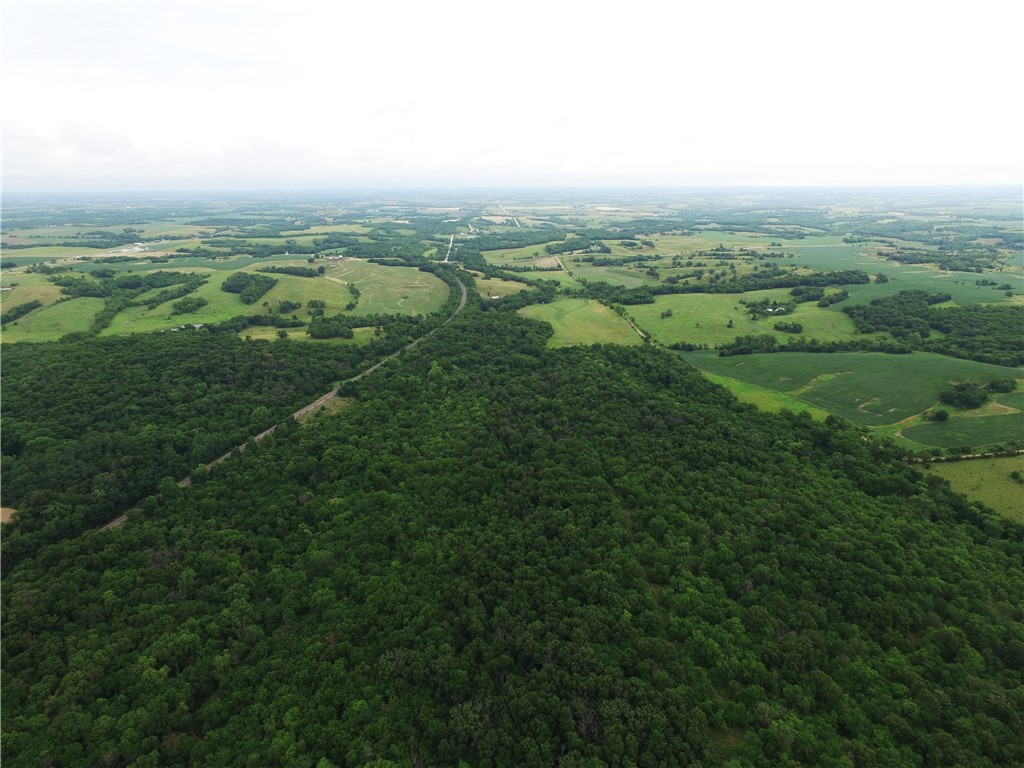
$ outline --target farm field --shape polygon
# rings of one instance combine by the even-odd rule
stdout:
[[[923,422],[901,430],[903,436],[918,443],[931,447],[948,448],[969,447],[973,449],[981,449],[1015,440],[1024,439],[1024,414],[1017,412],[1008,414],[951,417],[947,422]]]
[[[54,341],[69,333],[86,330],[105,303],[99,298],[80,297],[49,305],[33,311],[19,320],[4,327],[2,333],[3,343],[10,343],[20,341]]]
[[[594,266],[585,263],[571,265],[566,264],[567,269],[572,272],[573,277],[589,281],[610,283],[631,288],[647,285],[656,285],[659,280],[645,275],[645,269],[640,269],[628,266]]]
[[[1024,524],[1024,486],[1009,476],[1012,471],[1024,472],[1024,455],[952,462],[937,462],[924,465],[926,473],[939,475],[949,481],[953,489],[973,500],[978,500],[1016,522]]]
[[[549,347],[562,347],[580,344],[609,343],[637,345],[642,343],[642,339],[628,323],[607,307],[592,299],[566,298],[547,304],[533,305],[519,310],[520,315],[550,323],[555,332],[549,343]]]
[[[742,402],[754,405],[763,410],[776,413],[785,409],[795,413],[806,412],[816,419],[823,419],[830,415],[828,411],[780,391],[761,386],[737,379],[705,371],[701,373],[711,381],[726,388]]]
[[[523,265],[537,259],[542,259],[547,256],[544,249],[547,243],[541,243],[512,249],[506,249],[483,251],[482,255],[486,263],[494,265],[514,264]],[[457,256],[458,242],[453,252]]]
[[[300,302],[304,308],[296,311],[301,319],[307,319],[306,303],[312,299],[324,301],[326,314],[342,314],[352,298],[346,283],[353,282],[361,292],[353,314],[361,316],[373,314],[428,314],[442,307],[448,296],[448,286],[432,274],[410,267],[390,267],[357,260],[330,261],[325,276],[313,278],[276,274],[277,284],[255,304],[245,305],[237,294],[223,292],[219,286],[236,271],[253,271],[262,266],[279,265],[309,266],[304,259],[260,259],[237,257],[230,260],[183,259],[164,264],[141,263],[112,265],[121,271],[148,272],[160,270],[205,273],[209,280],[192,295],[206,299],[208,304],[191,313],[173,314],[172,302],[168,301],[152,309],[142,306],[129,307],[118,314],[100,335],[105,336],[166,330],[186,323],[207,324],[221,322],[241,314],[250,315],[272,311],[283,301]],[[4,274],[6,284],[17,283],[12,290],[2,292],[3,307],[14,307],[37,298],[45,304],[4,329],[3,342],[28,340],[49,341],[71,332],[85,330],[103,305],[102,298],[81,298],[59,302],[59,288],[48,281],[45,275],[17,272]],[[148,295],[157,295],[158,288]]]
[[[700,369],[786,393],[856,423],[872,426],[892,424],[920,413],[936,404],[940,392],[946,389],[951,381],[984,383],[996,378],[1019,376],[1020,372],[1013,369],[922,353],[903,355],[888,355],[880,353],[808,353],[798,352],[722,357],[711,351],[683,353],[685,359]],[[1015,423],[1020,427],[1019,413],[993,416],[959,418],[955,415],[944,425],[921,425],[945,427],[961,422],[981,422],[968,430],[980,432],[984,419],[1004,419],[999,424],[1000,433],[1012,431]],[[908,439],[918,440],[911,433],[914,428],[903,430]],[[989,442],[999,442],[1009,438],[1001,437]],[[995,420],[988,425],[995,428]]]
[[[752,321],[749,311],[739,300],[751,302],[767,299],[781,302],[792,298],[789,289],[772,289],[741,294],[680,294],[657,296],[654,303],[629,306],[626,310],[644,330],[660,343],[667,345],[678,342],[706,344],[710,347],[731,342],[738,336],[771,333],[781,341],[793,334],[773,330],[773,325],[780,320],[800,323],[805,327],[801,336],[825,341],[852,338],[855,334],[853,321],[839,310],[840,304],[828,309],[817,307],[815,303],[799,304],[794,313],[774,319],[770,317]],[[671,311],[671,317],[661,317],[665,311]],[[733,328],[727,327],[732,320]]]
[[[485,279],[481,273],[474,273],[476,289],[479,295],[483,298],[488,298],[496,296],[500,298],[518,293],[522,290],[526,290],[530,287],[524,283],[496,278]]]

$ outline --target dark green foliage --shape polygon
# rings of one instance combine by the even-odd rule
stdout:
[[[372,359],[379,349],[282,346],[243,342],[234,335],[190,331],[52,344],[4,345],[3,422],[3,502],[19,509],[19,525],[4,535],[4,560],[22,556],[22,552],[109,521],[152,491],[161,477],[183,477],[199,463],[212,460],[320,394],[361,360]]]
[[[315,764],[534,765],[927,765],[1008,766],[1023,761],[1024,574],[1021,529],[975,510],[839,420],[767,415],[742,405],[668,354],[644,348],[594,347],[545,352],[546,328],[506,312],[473,313],[358,385],[359,402],[337,417],[287,429],[183,489],[166,483],[121,530],[60,542],[5,576],[3,758],[19,764]]]
[[[773,327],[777,331],[786,333],[799,334],[804,330],[802,324],[795,322],[776,322]]]
[[[1024,365],[1024,307],[1012,305],[986,305],[940,308],[932,306],[950,299],[949,294],[931,294],[917,290],[905,290],[894,296],[873,300],[870,305],[844,307],[843,311],[852,318],[858,331],[865,333],[884,331],[918,349],[976,361],[1008,366]],[[931,330],[942,331],[943,337],[931,338]]]
[[[0,325],[6,324],[17,320],[26,315],[35,309],[43,306],[39,300],[33,300],[14,307],[3,313],[0,317]]]
[[[273,265],[265,267],[257,268],[256,272],[279,274],[284,274],[301,277],[314,278],[320,276],[321,272],[319,272],[315,269],[306,267],[287,265]]]
[[[941,392],[938,398],[943,402],[958,408],[970,409],[979,407],[988,401],[989,397],[985,388],[974,383],[967,382],[955,384],[951,389]]]
[[[239,294],[243,303],[252,304],[257,301],[277,283],[277,279],[246,272],[235,272],[222,283],[221,290],[227,292]]]
[[[202,297],[195,297],[189,296],[172,303],[172,315],[191,313],[208,304],[208,300]]]

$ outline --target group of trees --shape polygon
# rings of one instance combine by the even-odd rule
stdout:
[[[391,366],[345,389],[358,400],[338,416],[290,426],[182,488],[163,482],[124,526],[110,532],[56,540],[8,570],[4,583],[3,759],[29,764],[536,765],[1009,765],[1024,761],[1023,530],[953,496],[943,481],[924,477],[891,445],[873,442],[840,420],[766,414],[743,405],[672,355],[650,348],[595,347],[545,351],[550,329],[509,312],[470,307]],[[31,441],[65,426],[62,413],[6,397],[2,407],[20,414],[18,461]],[[85,378],[72,399],[88,425],[118,417],[108,378]],[[161,386],[194,390],[206,360],[182,361]],[[322,347],[285,342],[258,346],[263,354],[315,355]],[[111,352],[106,341],[73,348],[88,358]],[[270,384],[257,367],[232,371],[241,386],[253,375]],[[65,476],[53,468],[19,488]],[[156,376],[167,366],[146,365],[133,375]],[[69,379],[87,362],[70,358]]]
[[[267,277],[263,275],[240,271],[233,274],[222,283],[221,290],[226,292],[239,294],[243,304],[253,304],[269,291],[278,282],[275,278]]]
[[[843,307],[843,311],[853,319],[856,329],[862,333],[886,332],[912,348],[999,365],[1014,366],[1024,364],[1024,338],[1019,331],[1024,325],[1024,307],[1017,305],[978,305],[959,307],[935,307],[951,298],[948,293],[932,294],[918,290],[904,290],[893,296],[873,300],[869,305]],[[941,331],[942,336],[932,338],[931,330]]]

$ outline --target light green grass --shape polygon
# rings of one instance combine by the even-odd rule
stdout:
[[[588,281],[609,283],[631,288],[647,285],[654,285],[658,284],[658,279],[646,275],[645,270],[630,266],[618,266],[596,267],[585,264],[575,264],[571,266],[565,265],[572,272],[573,276]]]
[[[854,422],[867,425],[893,424],[925,411],[936,404],[939,393],[948,387],[951,381],[984,383],[998,377],[1019,376],[1020,372],[1013,369],[925,353],[905,355],[888,355],[880,353],[806,353],[798,352],[720,357],[714,352],[692,352],[683,355],[686,360],[700,369],[783,392]],[[993,417],[978,417],[963,420],[980,421],[984,418],[1012,419],[1012,414]],[[903,430],[908,438],[918,440],[907,430]]]
[[[528,262],[534,259],[549,256],[544,249],[547,243],[543,243],[512,249],[506,249],[487,251],[483,251],[482,255],[487,263],[495,265],[514,264]]]
[[[524,316],[550,323],[555,333],[549,341],[549,347],[562,347],[580,344],[613,343],[628,345],[642,344],[642,340],[627,322],[610,309],[592,299],[565,298],[546,304],[531,305],[518,311]]]
[[[516,294],[523,290],[528,290],[529,286],[523,283],[496,278],[485,279],[481,273],[474,273],[476,278],[475,283],[478,294],[483,298],[497,297],[502,298],[506,296]]]
[[[33,300],[38,300],[45,305],[53,304],[61,297],[60,288],[47,280],[46,275],[27,273],[20,270],[16,272],[5,272],[2,281],[2,287],[11,289],[0,292],[0,308],[3,312],[8,309]]]
[[[287,331],[289,340],[321,344],[344,345],[362,345],[367,344],[373,339],[375,328],[359,328],[353,329],[354,336],[350,339],[339,338],[317,339],[308,336],[305,328],[290,328],[282,329],[266,326],[252,326],[237,334],[244,339],[278,341],[277,331],[282,330]]]
[[[103,299],[83,297],[72,299],[47,306],[30,313],[16,322],[5,326],[2,332],[3,343],[22,341],[53,341],[69,333],[87,331],[95,316],[103,306]]]
[[[1012,479],[1009,474],[1014,471],[1024,472],[1024,455],[1019,456],[937,463],[925,465],[927,472],[936,474],[948,480],[953,489],[971,499],[980,501],[1005,516],[1019,523],[1024,523],[1024,486]]]
[[[818,307],[812,302],[798,305],[794,314],[752,320],[746,306],[740,303],[741,299],[750,302],[766,299],[783,302],[791,299],[790,289],[774,289],[740,294],[681,294],[657,296],[654,303],[631,306],[627,308],[638,324],[658,342],[667,345],[678,342],[705,344],[712,347],[732,342],[737,336],[771,334],[781,341],[792,335],[774,330],[774,324],[781,321],[801,323],[804,328],[802,336],[825,341],[852,338],[856,335],[852,320],[842,312]],[[660,317],[667,310],[671,310],[673,316],[665,318]],[[730,320],[734,323],[732,328],[727,327]]]
[[[828,412],[811,404],[782,392],[733,378],[703,371],[703,375],[711,381],[724,387],[737,397],[740,401],[754,405],[763,410],[776,413],[784,409],[795,413],[808,412],[813,418],[822,419],[828,416]]]

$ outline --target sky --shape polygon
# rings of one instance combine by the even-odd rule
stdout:
[[[493,2],[305,2],[147,2],[64,2],[5,0],[0,10],[2,113],[2,181],[4,191],[103,191],[605,186],[920,185],[1023,184],[1024,168],[1020,39],[1022,12],[1006,1],[771,2],[579,2],[564,0]]]

